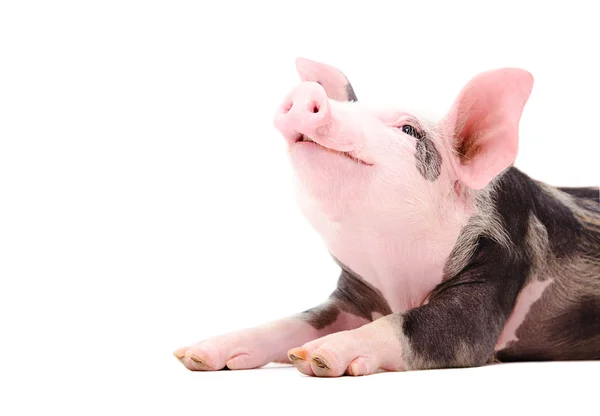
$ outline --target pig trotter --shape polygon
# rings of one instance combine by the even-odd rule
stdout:
[[[293,354],[290,354],[289,357],[289,359],[292,363],[297,360],[302,360],[304,359]]]
[[[325,335],[340,331],[354,329],[368,322],[366,318],[358,316],[357,305],[348,305],[352,300],[347,296],[343,300],[337,291],[327,302],[297,315],[269,323],[258,327],[246,329],[211,338],[194,345],[176,350],[173,354],[188,369],[194,371],[212,371],[224,369],[248,369],[262,367],[270,362],[293,363],[297,368],[304,365],[304,372],[310,372],[310,363],[300,364],[308,358],[300,351],[288,351],[292,348]],[[342,284],[347,280],[342,278]]]
[[[311,360],[320,368],[329,370],[330,369],[326,362],[321,358],[319,357],[315,357]]]
[[[301,372],[306,375],[322,377],[337,377],[345,375],[358,376],[384,371],[397,371],[403,369],[401,344],[397,337],[397,327],[393,314],[389,316],[382,318],[354,330],[335,333],[308,343],[302,347],[294,350],[294,355],[306,357],[310,364],[306,361],[293,361],[294,366]]]

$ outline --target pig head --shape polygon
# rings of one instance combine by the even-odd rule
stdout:
[[[274,123],[288,144],[289,155],[298,179],[301,208],[315,226],[315,216],[323,215],[334,221],[342,217],[370,223],[401,218],[405,223],[414,220],[436,223],[435,219],[453,209],[464,192],[483,188],[515,161],[518,144],[518,126],[523,108],[531,92],[534,78],[525,70],[507,68],[486,72],[472,79],[463,89],[446,115],[437,119],[403,109],[373,109],[361,104],[344,74],[331,66],[298,57],[296,65],[301,81],[286,97],[276,113]]]

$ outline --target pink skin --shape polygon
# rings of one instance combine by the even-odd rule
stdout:
[[[381,292],[395,314],[424,304],[430,292],[442,279],[442,269],[463,227],[474,212],[473,191],[485,188],[490,181],[516,159],[520,115],[532,89],[533,78],[526,71],[510,68],[486,72],[475,77],[461,92],[444,118],[429,118],[402,110],[378,111],[364,107],[360,102],[347,102],[347,81],[341,72],[330,66],[300,58],[295,62],[302,82],[288,94],[276,113],[274,123],[288,144],[290,159],[296,173],[300,208],[311,224],[322,237],[330,253]],[[320,331],[295,318],[289,318],[261,327],[213,338],[198,345],[178,350],[175,354],[189,369],[206,370],[222,368],[226,364],[231,368],[254,368],[272,361],[285,361],[284,351],[288,351],[294,365],[304,374],[317,376],[362,375],[382,371],[398,371],[410,368],[410,363],[404,362],[406,343],[400,338],[392,315],[368,323],[350,319]],[[434,143],[442,159],[440,175],[433,181],[426,180],[417,169],[415,151],[417,139],[401,131],[405,123],[417,127]],[[456,150],[458,137],[470,144],[471,152],[459,159]]]
[[[226,366],[231,369],[246,369],[260,367],[270,362],[289,363],[288,356],[288,350],[331,333],[359,327],[367,322],[366,320],[347,313],[342,313],[333,325],[322,329],[316,329],[303,320],[296,317],[291,317],[267,323],[258,327],[241,330],[207,339],[194,345],[184,347],[175,351],[174,355],[190,370],[219,370]]]

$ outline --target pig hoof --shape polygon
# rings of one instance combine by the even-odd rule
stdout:
[[[310,356],[305,348],[296,348],[288,351],[288,357],[291,363],[295,366],[297,370],[306,375],[313,376],[314,374],[311,369]]]
[[[181,361],[184,358],[187,348],[181,348],[173,352],[173,354],[177,359]]]
[[[173,352],[173,355],[188,369],[194,371],[212,371],[219,370],[225,367],[225,362],[221,363],[222,360],[219,355],[218,351],[213,348],[209,345],[199,345],[197,346],[187,347],[181,348]]]
[[[191,361],[195,362],[197,364],[203,364],[202,360],[201,360],[193,355],[192,355],[189,357]]]
[[[325,369],[329,369],[331,368],[327,365],[326,361],[319,357],[313,357],[312,361],[320,368]]]
[[[184,356],[184,360],[187,358],[188,365],[185,366],[192,370],[205,371],[216,370],[221,368],[216,368],[208,364],[201,358],[189,350],[188,350]]]
[[[297,360],[302,360],[304,359],[293,354],[290,354],[289,356],[289,360],[293,363]]]
[[[259,354],[244,351],[240,352],[223,349],[221,345],[217,345],[213,342],[204,342],[197,345],[176,350],[173,354],[186,368],[192,371],[206,371],[233,370],[257,368],[266,364],[264,358]]]
[[[401,346],[391,324],[383,320],[377,320],[358,329],[331,334],[319,339],[310,342],[289,352],[288,356],[292,355],[304,358],[300,360],[292,360],[294,366],[304,374],[322,377],[337,377],[345,375],[360,376],[376,373],[382,371],[400,371],[403,367]]]

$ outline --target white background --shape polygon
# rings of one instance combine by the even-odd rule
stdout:
[[[302,56],[336,65],[348,75],[360,99],[369,103],[412,102],[444,110],[464,83],[479,71],[501,66],[520,66],[532,72],[537,82],[521,123],[521,147],[517,165],[535,178],[559,185],[598,185],[599,26],[593,2],[430,1],[350,2],[83,1],[4,1],[0,7],[0,411],[4,415],[31,414],[236,414],[240,412],[279,414],[322,414],[326,412],[403,414],[426,413],[477,414],[595,412],[599,365],[591,363],[522,364],[471,369],[390,374],[330,380],[307,378],[290,368],[214,373],[188,373],[171,354],[173,349],[202,338],[298,312],[323,300],[334,287],[338,273],[319,239],[296,208],[284,143],[272,125],[272,116],[283,97],[297,82],[294,57]]]

